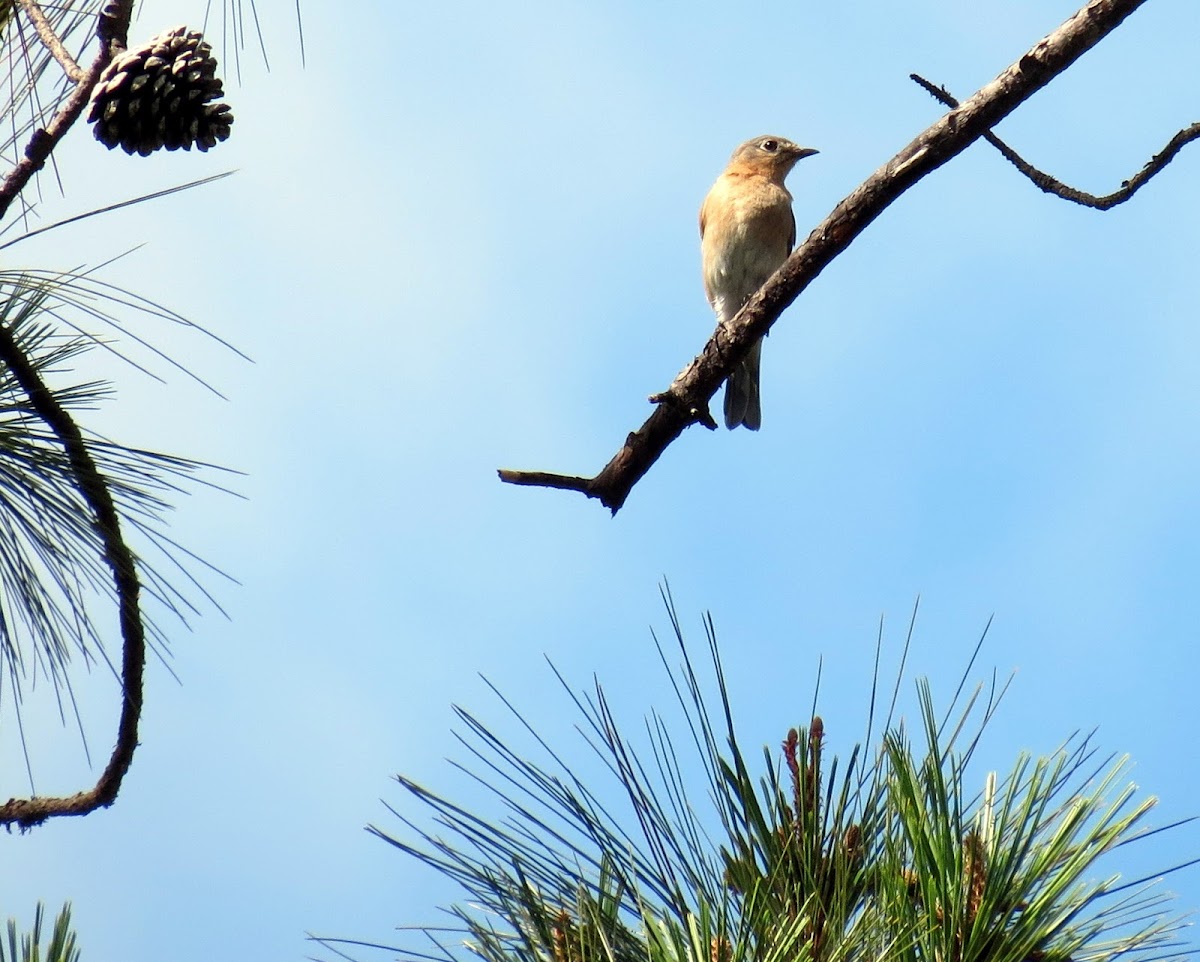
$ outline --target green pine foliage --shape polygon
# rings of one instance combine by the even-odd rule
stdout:
[[[673,732],[656,712],[648,720],[648,749],[637,750],[617,728],[602,687],[572,695],[583,717],[579,728],[615,778],[615,794],[626,802],[620,813],[607,788],[582,784],[564,752],[544,739],[506,702],[546,753],[545,765],[523,757],[469,712],[456,710],[467,731],[460,737],[479,764],[465,770],[491,791],[505,814],[487,819],[401,775],[399,782],[432,812],[433,828],[405,819],[405,835],[372,826],[373,833],[461,884],[466,898],[452,907],[454,939],[443,929],[424,929],[433,949],[385,947],[408,958],[481,958],[489,962],[1107,962],[1125,956],[1145,962],[1188,954],[1177,937],[1184,920],[1168,911],[1170,898],[1156,882],[1132,883],[1107,867],[1114,849],[1151,833],[1143,827],[1155,799],[1139,797],[1127,780],[1127,758],[1098,759],[1090,738],[1074,738],[1046,757],[1019,756],[1007,774],[969,772],[974,750],[1004,691],[979,689],[939,715],[927,682],[918,682],[919,725],[914,733],[889,710],[879,737],[839,759],[826,750],[825,722],[817,715],[752,764],[740,746],[711,622],[706,622],[715,677],[715,699],[711,699],[690,661],[673,609],[670,614],[684,660],[677,670],[665,664],[685,722]],[[708,785],[686,784],[681,744],[694,751]]]
[[[76,936],[70,925],[71,909],[70,903],[66,903],[55,920],[48,942],[43,944],[44,905],[40,902],[36,908],[33,928],[29,933],[19,934],[17,921],[11,917],[7,923],[6,938],[0,939],[0,962],[79,962],[80,952],[76,944]]]
[[[109,610],[95,602],[114,593],[93,515],[83,499],[71,457],[51,429],[38,419],[14,374],[6,368],[0,372],[0,602],[16,616],[0,619],[0,693],[6,679],[17,696],[39,672],[67,690],[71,686],[70,663],[76,657],[86,663],[111,659],[103,645]],[[82,273],[0,271],[0,320],[41,378],[56,385],[50,390],[60,406],[73,414],[84,414],[108,401],[113,391],[107,381],[74,379],[72,373],[83,355],[94,350],[120,350],[110,340],[86,331],[96,325],[127,332],[131,321],[142,317],[184,325],[188,322],[155,304]],[[212,467],[180,458],[130,447],[84,432],[84,436],[136,548],[144,592],[159,608],[186,623],[207,596],[200,579],[204,567],[170,539],[167,523],[174,497],[201,485]],[[144,618],[150,644],[165,654],[167,639],[154,617]]]

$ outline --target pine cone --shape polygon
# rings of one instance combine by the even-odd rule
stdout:
[[[94,124],[94,137],[110,149],[119,145],[129,154],[147,155],[161,148],[190,150],[194,143],[203,152],[229,136],[233,117],[229,104],[213,102],[224,95],[222,80],[216,76],[217,63],[210,45],[202,40],[202,33],[180,26],[164,32],[152,40],[115,58],[104,70],[92,94],[88,122]]]

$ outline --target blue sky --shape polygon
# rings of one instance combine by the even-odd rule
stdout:
[[[86,959],[300,959],[306,932],[396,942],[395,925],[435,921],[454,889],[361,830],[369,821],[399,832],[380,799],[421,817],[389,778],[399,772],[483,803],[443,760],[458,756],[450,705],[460,703],[513,733],[479,674],[568,745],[574,717],[543,662],[544,653],[581,686],[598,675],[631,728],[671,699],[650,640],[669,628],[657,588],[666,576],[691,639],[702,643],[701,612],[714,615],[746,744],[773,743],[807,715],[818,658],[824,658],[822,709],[834,749],[858,737],[879,619],[894,662],[917,596],[922,600],[909,667],[947,699],[988,617],[996,616],[978,671],[1018,672],[983,761],[1004,770],[1021,748],[1046,753],[1074,731],[1098,727],[1101,748],[1133,755],[1137,784],[1162,800],[1159,823],[1197,814],[1195,654],[1200,613],[1200,346],[1194,305],[1200,216],[1194,145],[1130,204],[1103,215],[1045,197],[981,143],[906,194],[807,290],[766,343],[761,433],[688,430],[637,487],[617,519],[576,494],[501,486],[498,466],[593,474],[649,412],[646,402],[700,349],[713,324],[699,281],[697,206],[736,143],[769,131],[821,149],[790,177],[800,235],[940,114],[910,71],[969,96],[1076,9],[1070,2],[856,4],[686,3],[379,4],[349,16],[336,4],[305,4],[307,67],[298,64],[290,0],[260,0],[272,70],[245,53],[232,140],[210,154],[132,159],[100,152],[81,128],[59,156],[66,197],[43,179],[45,220],[231,168],[237,175],[209,187],[57,231],[10,250],[6,267],[93,264],[145,242],[103,275],[177,309],[245,350],[252,365],[170,327],[143,328],[227,395],[223,402],[175,376],[164,386],[96,354],[85,372],[115,378],[120,393],[90,424],[118,439],[237,468],[240,499],[204,491],[180,500],[171,533],[241,583],[210,582],[229,618],[210,610],[173,636],[173,671],[150,670],[140,752],[113,809],[7,838],[2,910],[28,919],[35,901],[72,901]],[[1082,189],[1110,191],[1196,116],[1200,9],[1189,0],[1155,0],[999,128],[1029,160]],[[39,792],[71,791],[94,779],[71,732],[58,729],[40,688],[29,704]],[[76,678],[96,754],[108,749],[116,692],[98,671]],[[133,39],[204,17],[199,0],[145,4]],[[1151,868],[1200,854],[1200,830],[1146,844]],[[0,733],[8,796],[26,791],[10,716]],[[1200,905],[1200,874],[1172,878],[1182,909]]]

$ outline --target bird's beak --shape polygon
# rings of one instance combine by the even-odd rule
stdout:
[[[797,149],[796,156],[797,161],[819,153],[818,149],[802,147]]]

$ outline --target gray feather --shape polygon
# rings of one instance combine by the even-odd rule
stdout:
[[[762,342],[760,338],[728,377],[724,399],[724,415],[726,427],[730,430],[744,424],[749,430],[758,431],[761,425],[760,378]]]

